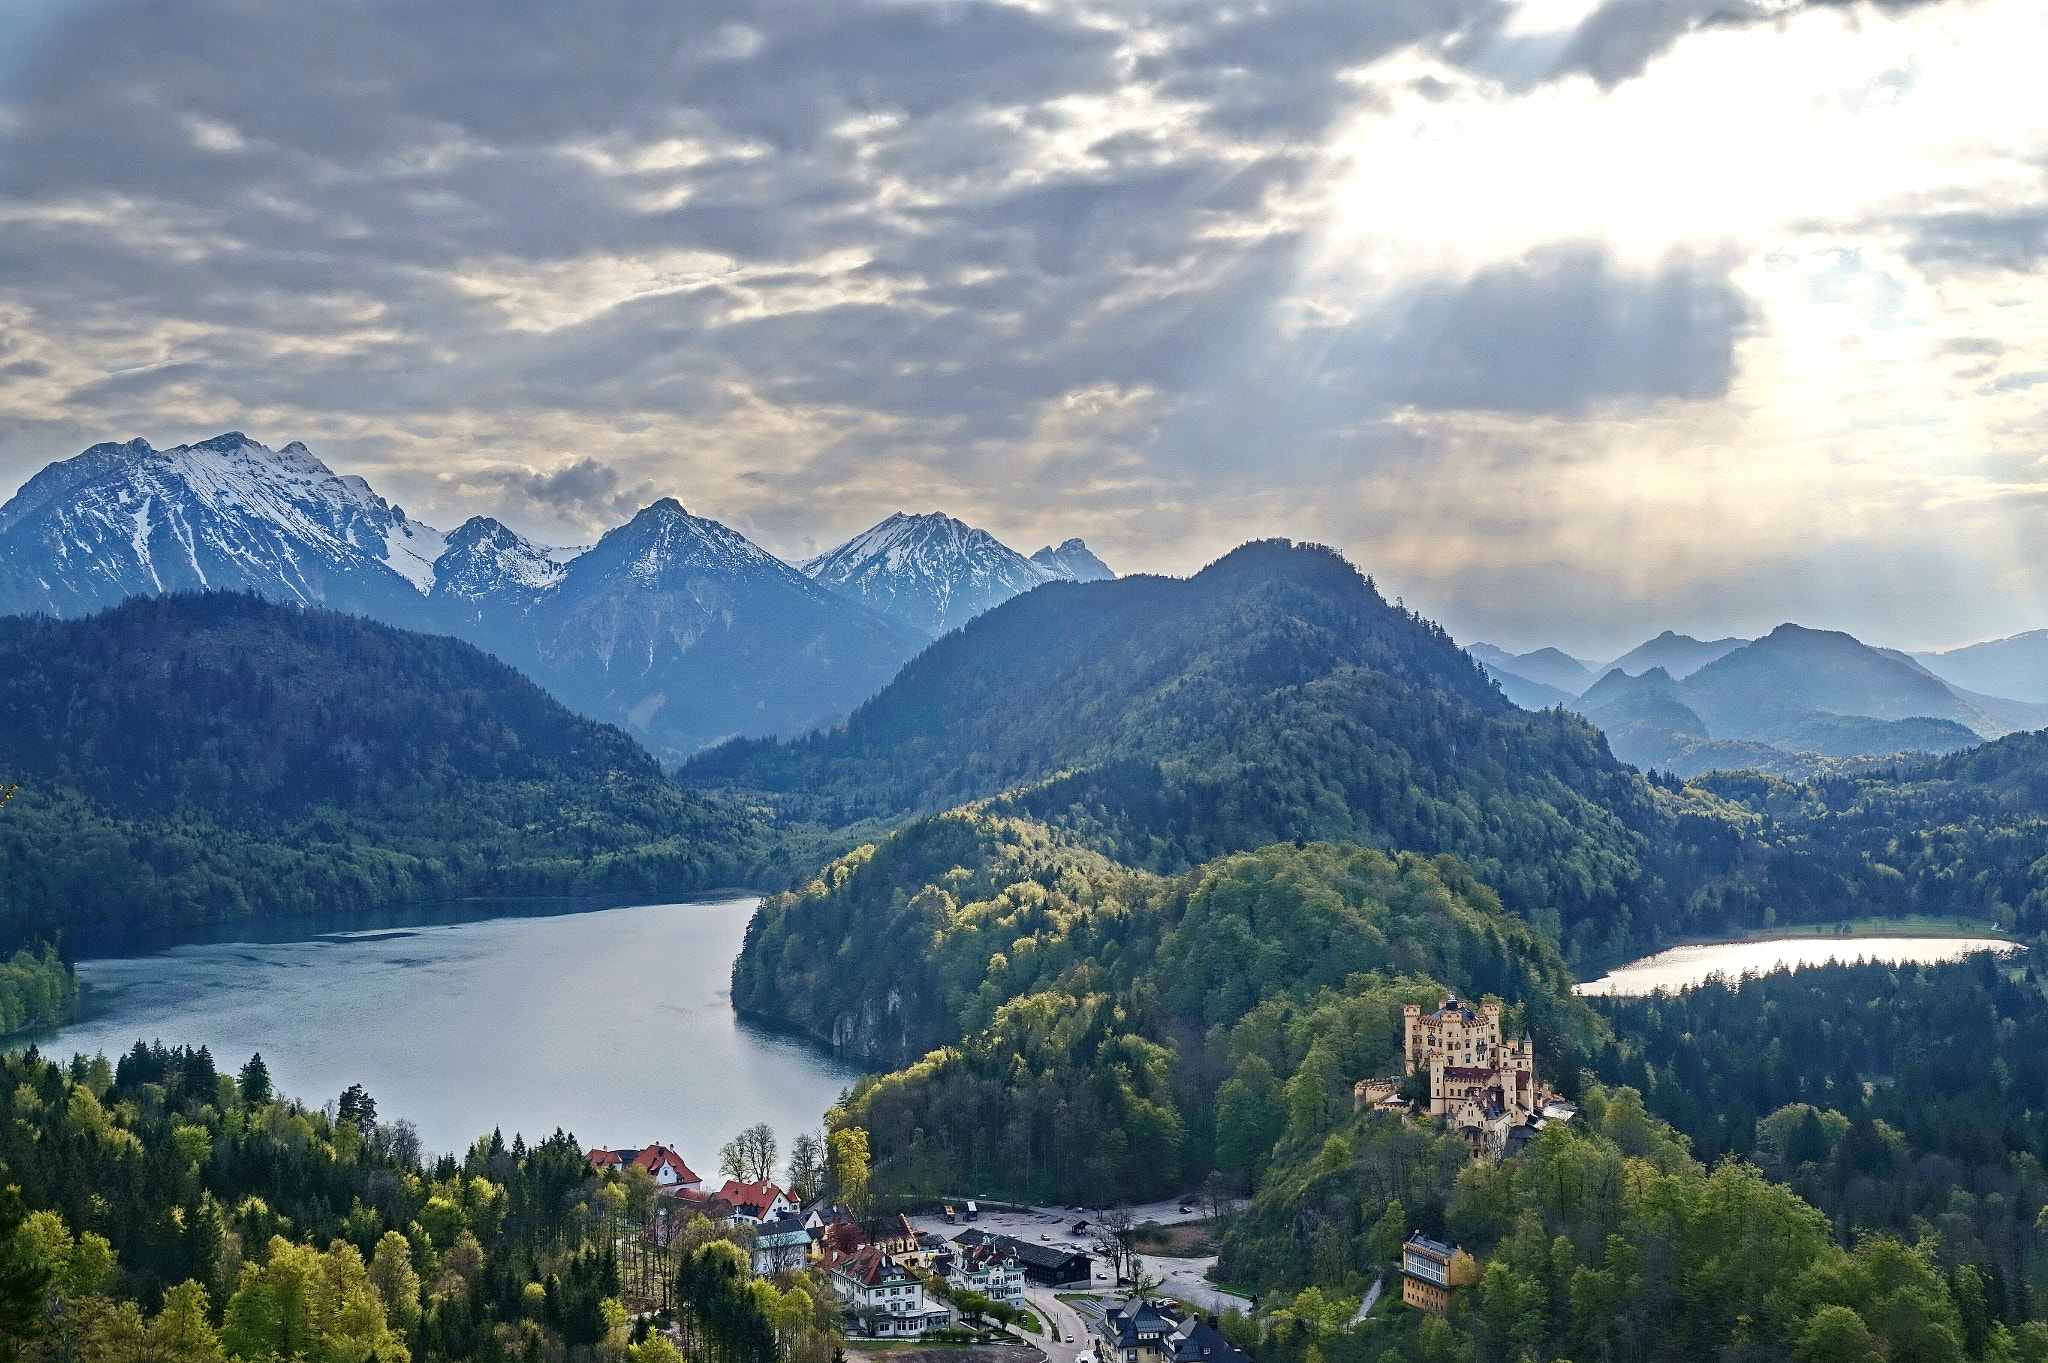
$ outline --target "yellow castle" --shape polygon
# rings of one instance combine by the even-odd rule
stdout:
[[[1535,1127],[1551,1095],[1539,1086],[1534,1069],[1532,1038],[1525,1032],[1519,1039],[1502,1039],[1500,1002],[1488,1002],[1475,1009],[1448,995],[1435,1011],[1425,1014],[1418,1004],[1405,1005],[1404,1071],[1411,1075],[1422,1069],[1429,1075],[1429,1113],[1468,1139],[1475,1155],[1499,1156],[1509,1145],[1510,1133],[1519,1127]]]

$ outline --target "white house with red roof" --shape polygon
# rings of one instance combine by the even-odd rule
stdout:
[[[717,1194],[733,1207],[733,1220],[759,1224],[798,1209],[783,1190],[770,1181],[742,1182],[729,1179]]]
[[[651,1175],[659,1188],[698,1189],[701,1185],[701,1178],[689,1169],[682,1157],[673,1149],[658,1143],[639,1149],[594,1149],[588,1152],[589,1164],[597,1172],[616,1171],[623,1172],[626,1167],[637,1167]]]

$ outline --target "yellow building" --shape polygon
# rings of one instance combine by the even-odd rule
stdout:
[[[1403,1245],[1401,1270],[1403,1302],[1411,1307],[1441,1315],[1447,1311],[1457,1286],[1453,1279],[1453,1262],[1462,1252],[1454,1246],[1435,1241],[1416,1233]]]

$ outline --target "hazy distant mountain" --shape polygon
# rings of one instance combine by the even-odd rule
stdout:
[[[1069,538],[1056,548],[1045,546],[1030,556],[1030,562],[1057,577],[1078,582],[1113,580],[1116,574],[1078,538]]]
[[[1551,646],[1519,655],[1511,654],[1490,644],[1479,643],[1469,646],[1467,651],[1495,673],[1507,673],[1575,697],[1596,679],[1594,673],[1578,660]]]
[[[2048,703],[2048,630],[2037,630],[1939,653],[1916,653],[1911,656],[1935,675],[1970,690],[2024,702]]]
[[[1907,752],[1946,754],[2009,731],[2020,721],[2048,722],[2048,707],[2031,707],[1960,691],[1928,673],[1905,655],[1869,647],[1849,635],[1786,624],[1762,639],[1731,651],[1682,680],[1655,666],[1632,678],[1617,666],[1586,690],[1574,707],[1606,731],[1612,751],[1625,761],[1690,775],[1718,767],[1752,766],[1772,770],[1778,754],[1812,754],[1830,758],[1878,757]]]
[[[131,596],[209,589],[250,591],[274,600],[329,607],[415,627],[429,623],[425,602],[443,537],[375,494],[360,476],[337,476],[298,441],[274,451],[236,431],[197,444],[156,451],[145,440],[102,444],[43,469],[0,509],[0,614],[88,615]]]
[[[488,516],[472,518],[446,537],[382,500],[359,476],[337,476],[297,441],[275,452],[234,431],[198,444],[158,452],[143,441],[100,445],[43,470],[0,510],[0,613],[83,616],[139,596],[208,589],[244,590],[274,601],[326,606],[406,627],[456,633],[499,654],[586,715],[624,725],[667,760],[734,734],[797,734],[838,719],[883,685],[925,640],[922,634],[830,593],[721,524],[690,517],[671,499],[654,504],[587,551],[539,547]],[[1045,572],[1005,549],[1035,586]]]
[[[801,572],[816,582],[934,638],[1022,592],[1059,577],[996,540],[992,535],[939,512],[913,516],[898,512],[831,551],[801,565]]]
[[[1744,737],[1772,741],[1771,734],[1799,725],[1815,712],[1889,720],[1923,718],[1951,720],[1984,738],[1997,737],[2017,727],[2009,715],[1993,715],[1902,655],[1869,647],[1846,633],[1783,624],[1767,636],[1724,655],[1679,683],[1679,692],[1717,737]]]
[[[1600,668],[1601,675],[1617,669],[1631,676],[1641,675],[1653,668],[1662,668],[1674,679],[1681,679],[1751,641],[1730,636],[1712,641],[1702,641],[1668,630]]]
[[[1575,697],[1570,693],[1482,662],[1482,666],[1489,677],[1498,682],[1504,695],[1514,704],[1524,709],[1537,710],[1561,707],[1575,708]]]

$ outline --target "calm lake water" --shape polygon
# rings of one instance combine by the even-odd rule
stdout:
[[[757,899],[750,897],[712,903],[672,904],[340,933],[297,940],[186,945],[144,956],[80,961],[79,973],[89,989],[89,1017],[40,1043],[46,1056],[103,1051],[112,1059],[141,1039],[208,1047],[224,1072],[261,1050],[278,1090],[317,1106],[359,1081],[376,1100],[380,1117],[411,1119],[428,1151],[458,1151],[496,1127],[534,1139],[562,1126],[588,1146],[671,1144],[702,1174],[714,1175],[718,1147],[748,1125],[767,1120],[786,1146],[798,1131],[819,1129],[823,1112],[860,1073],[811,1043],[741,1023],[729,1007],[729,971]]]
[[[1962,937],[1896,938],[1831,936],[1681,946],[1635,961],[1601,978],[1577,985],[1577,993],[1605,995],[1643,995],[1659,990],[1676,991],[1718,974],[1732,980],[1745,973],[1762,974],[1782,966],[1795,967],[1833,962],[1878,961],[1894,964],[1954,961],[1977,951],[2012,952],[2018,946],[1997,938]]]

